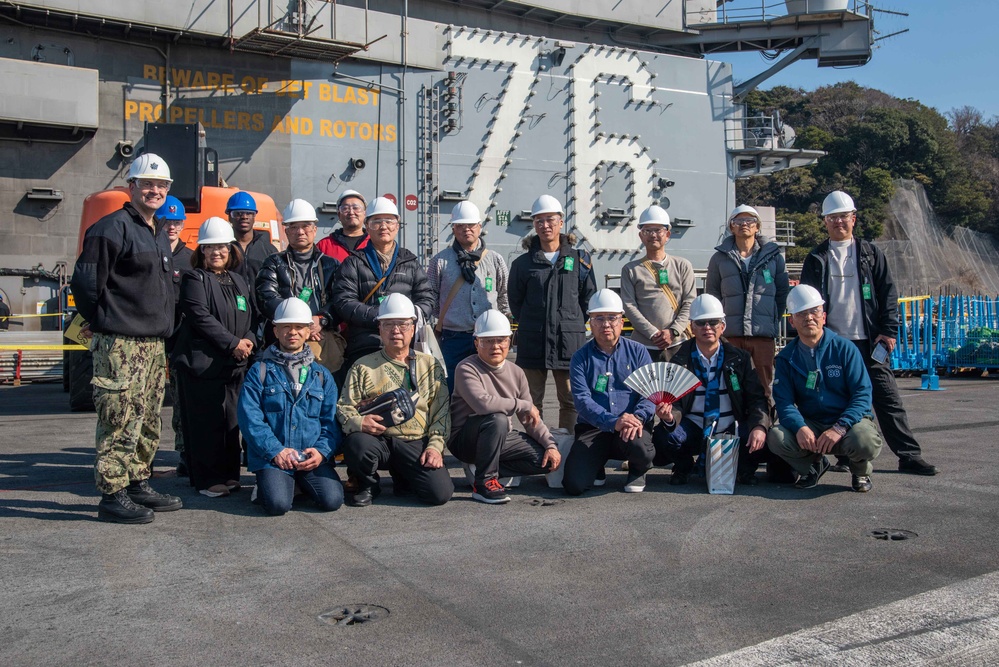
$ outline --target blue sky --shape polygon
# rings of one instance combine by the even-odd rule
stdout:
[[[799,61],[764,83],[762,89],[783,85],[810,89],[852,79],[861,85],[882,90],[897,97],[915,99],[944,113],[956,107],[971,106],[982,112],[986,119],[999,116],[999,0],[873,0],[877,7],[909,13],[909,18],[875,14],[875,30],[884,35],[909,27],[909,32],[885,40],[877,44],[871,61],[863,67],[846,69],[818,68],[813,60]],[[736,81],[745,80],[766,69],[769,64],[758,53],[748,54],[726,54],[717,59],[733,62]]]

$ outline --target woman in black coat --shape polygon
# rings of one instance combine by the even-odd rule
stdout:
[[[226,496],[239,489],[241,451],[237,418],[237,403],[242,380],[255,344],[256,320],[251,288],[235,269],[240,257],[231,247],[234,239],[231,226],[223,219],[214,217],[206,220],[199,230],[199,248],[192,258],[193,270],[182,278],[180,306],[185,317],[171,358],[177,371],[185,445],[185,461],[189,471],[191,484],[202,494],[211,497]]]

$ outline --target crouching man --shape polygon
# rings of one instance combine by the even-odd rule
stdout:
[[[238,405],[238,423],[246,444],[249,471],[255,473],[257,483],[255,497],[271,515],[282,515],[291,509],[296,485],[324,511],[337,510],[343,503],[343,490],[339,477],[330,462],[342,437],[341,431],[335,419],[337,389],[330,372],[315,361],[312,350],[307,344],[313,319],[311,307],[299,298],[289,298],[281,302],[275,310],[274,329],[277,341],[262,352],[245,377]]]
[[[652,466],[655,451],[650,432],[652,416],[658,413],[661,419],[671,418],[666,405],[661,412],[652,403],[629,388],[624,382],[635,370],[652,362],[646,346],[621,337],[624,310],[621,298],[610,289],[601,289],[589,299],[588,310],[593,338],[573,355],[570,364],[570,381],[578,418],[575,428],[575,440],[566,459],[563,486],[568,495],[579,495],[595,485],[602,485],[603,473],[607,461],[612,458],[628,460],[629,474],[624,487],[625,492],[635,493],[645,491],[645,474]]]
[[[701,384],[695,391],[681,398],[673,407],[674,420],[661,422],[654,431],[653,439],[656,449],[655,465],[674,464],[670,485],[686,484],[693,465],[693,457],[704,452],[708,434],[714,423],[716,433],[730,433],[735,423],[739,423],[740,451],[738,459],[737,482],[749,485],[756,485],[755,470],[769,452],[765,446],[768,430],[772,425],[766,393],[753,366],[750,354],[721,340],[726,327],[725,316],[721,302],[710,294],[702,294],[694,299],[690,308],[690,317],[694,338],[681,344],[672,357],[672,363],[685,367],[697,376]]]
[[[792,323],[799,337],[790,341],[777,356],[773,394],[780,424],[769,431],[767,442],[770,449],[790,464],[801,476],[794,486],[805,489],[814,487],[830,466],[826,453],[847,457],[852,475],[852,488],[859,492],[871,491],[872,462],[880,452],[883,443],[872,418],[872,385],[859,350],[848,340],[825,328],[825,316],[822,297],[816,289],[807,285],[797,285],[789,294],[787,304]]]
[[[382,349],[359,358],[349,370],[339,405],[338,416],[345,432],[344,456],[350,477],[359,484],[349,504],[359,507],[368,506],[380,493],[378,470],[388,470],[393,480],[393,491],[397,496],[412,492],[421,502],[440,506],[450,500],[454,487],[443,461],[443,452],[450,428],[449,400],[443,366],[433,357],[410,349],[417,316],[413,302],[404,295],[391,292],[379,306],[377,320]]]
[[[533,403],[526,374],[515,364],[507,363],[512,333],[508,318],[498,310],[488,310],[475,320],[473,338],[476,354],[458,363],[451,403],[452,436],[447,447],[457,459],[475,466],[472,498],[490,504],[501,504],[510,500],[498,478],[501,470],[508,475],[537,475],[552,472],[560,464],[560,456],[553,438]],[[528,432],[512,430],[512,420],[515,415]]]

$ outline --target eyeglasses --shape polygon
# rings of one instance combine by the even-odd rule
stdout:
[[[562,221],[561,216],[553,215],[534,218],[533,225],[540,227],[554,227],[559,225]]]
[[[703,320],[694,320],[690,322],[694,325],[703,328],[711,327],[712,328],[716,328],[723,323],[723,319],[707,319]]]
[[[183,228],[186,222],[182,220],[168,220],[164,222],[164,226],[169,227],[178,227]]]
[[[399,226],[399,220],[382,220],[371,220],[367,222],[368,226],[376,229],[380,228],[393,229]]]
[[[316,227],[315,224],[310,222],[311,223],[294,223],[285,226],[286,233],[307,233],[311,231],[315,231]]]
[[[134,182],[140,190],[152,190],[169,191],[171,184],[165,181],[140,179]]]
[[[201,246],[205,254],[212,254],[218,252],[218,253],[227,254],[229,253],[229,246],[225,244],[207,244]]]
[[[793,313],[793,316],[798,318],[805,319],[819,319],[823,313],[823,306],[816,306],[816,307],[796,313]]]
[[[409,320],[401,321],[392,321],[384,320],[379,323],[388,331],[406,331],[413,327],[413,322]]]
[[[252,211],[231,211],[228,215],[232,218],[251,218],[256,216],[256,212]]]
[[[738,218],[732,220],[730,224],[736,226],[755,226],[758,221],[754,218]]]
[[[485,347],[506,347],[510,342],[510,337],[491,337],[489,338],[478,338],[479,343]]]
[[[349,212],[360,212],[364,211],[364,207],[360,205],[349,205],[346,204],[338,206],[340,211]]]
[[[640,229],[640,233],[650,236],[659,236],[666,235],[669,231],[669,229],[662,227],[644,227]]]
[[[590,318],[591,322],[592,323],[598,326],[614,325],[622,321],[623,317],[620,315],[608,315],[604,316],[595,316]]]
[[[847,213],[832,214],[824,216],[825,221],[836,222],[849,221],[854,215],[854,213],[851,212]]]

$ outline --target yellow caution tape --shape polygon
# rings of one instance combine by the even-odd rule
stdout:
[[[87,350],[88,348],[78,345],[54,345],[32,344],[11,344],[7,345],[0,345],[0,351],[40,351],[73,350]]]

